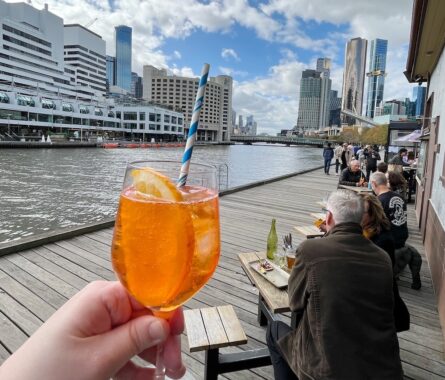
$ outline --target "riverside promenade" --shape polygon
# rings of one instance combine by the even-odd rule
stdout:
[[[309,213],[322,212],[318,203],[330,192],[336,189],[338,177],[334,175],[327,176],[319,169],[274,182],[234,192],[221,197],[221,232],[222,248],[220,262],[212,279],[195,297],[186,304],[186,308],[196,308],[232,304],[249,339],[246,345],[220,350],[225,353],[265,347],[265,328],[258,326],[257,317],[258,291],[251,284],[241,267],[237,254],[243,252],[264,251],[272,217],[277,219],[277,231],[280,242],[283,235],[291,232],[296,243],[304,238],[294,230],[294,226],[311,224],[314,219]],[[98,279],[115,280],[109,257],[113,229],[109,227],[0,257],[0,363],[4,360],[58,308],[70,297],[89,282]],[[406,379],[445,379],[444,341],[440,325],[427,262],[424,258],[421,274],[422,288],[418,291],[410,289],[411,279],[409,271],[402,273],[399,283],[400,292],[411,313],[411,330],[398,334],[404,371]],[[183,335],[183,351],[189,379],[203,379],[204,352],[188,353],[187,338]],[[229,373],[219,377],[231,379],[273,379],[272,366],[246,371]],[[423,247],[416,225],[413,204],[409,208],[410,244],[414,245],[423,255]],[[290,322],[289,313],[278,317]]]

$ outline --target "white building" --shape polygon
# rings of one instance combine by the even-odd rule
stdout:
[[[180,77],[172,75],[168,75],[166,69],[158,69],[150,65],[146,65],[143,69],[143,98],[156,103],[172,106],[184,113],[185,119],[186,134],[190,123],[199,82],[199,78]],[[201,111],[197,135],[197,140],[206,141],[229,141],[232,121],[232,78],[229,76],[218,76],[216,77],[210,77],[206,87],[204,99],[204,106]]]
[[[24,92],[28,90],[38,90],[75,99],[89,99],[97,97],[96,91],[84,86],[75,86],[76,74],[72,69],[64,67],[64,30],[63,19],[50,12],[47,6],[40,11],[25,3],[10,3],[0,0],[0,38],[2,42],[0,46],[0,83],[22,88]]]
[[[49,132],[60,132],[72,137],[75,131],[95,136],[107,134],[126,139],[133,137],[168,141],[181,139],[184,133],[184,117],[182,113],[174,111],[172,107],[161,107],[145,102],[136,102],[130,99],[122,101],[102,98],[101,93],[105,91],[106,68],[105,55],[105,42],[97,35],[78,25],[69,25],[64,28],[63,19],[49,12],[47,6],[42,10],[38,10],[25,3],[8,3],[0,0],[0,79],[0,139],[28,138],[33,139]]]
[[[76,24],[69,24],[64,26],[64,57],[65,67],[75,71],[75,85],[88,87],[98,92],[97,96],[104,96],[106,92],[106,45],[104,40],[99,35],[80,25]]]

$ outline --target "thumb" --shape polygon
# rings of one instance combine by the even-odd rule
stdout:
[[[101,367],[104,373],[111,376],[121,368],[133,357],[146,349],[156,345],[166,340],[169,335],[169,326],[167,322],[153,316],[142,316],[131,320],[124,324],[119,326],[108,332],[97,337],[98,339],[98,345],[97,350],[100,354],[100,360]]]

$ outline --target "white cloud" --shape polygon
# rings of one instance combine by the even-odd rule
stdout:
[[[235,77],[246,77],[248,76],[248,72],[239,70],[236,70],[232,68],[222,66],[218,66],[218,69],[221,74],[230,76]]]
[[[179,59],[183,58],[182,57],[181,53],[179,51],[175,50],[173,53],[174,58]]]
[[[223,48],[221,52],[221,57],[227,60],[231,58],[235,59],[236,61],[240,61],[240,59],[238,55],[234,49],[227,48]]]

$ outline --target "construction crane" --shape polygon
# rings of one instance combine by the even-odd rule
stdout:
[[[83,26],[86,28],[88,28],[92,26],[98,19],[97,17],[91,20]]]

